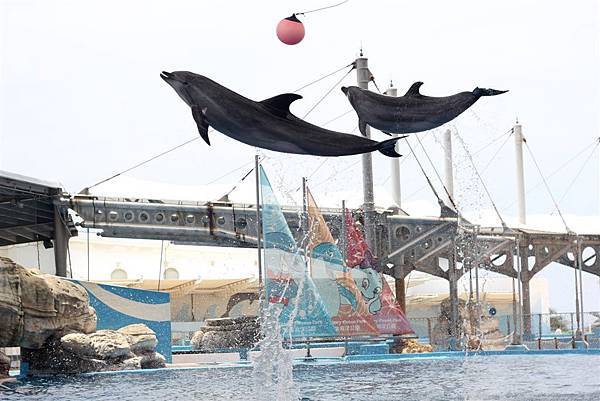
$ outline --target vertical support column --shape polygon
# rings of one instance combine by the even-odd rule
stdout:
[[[256,224],[257,246],[257,258],[258,270],[259,292],[259,298],[263,299],[262,298],[263,292],[265,301],[267,297],[266,290],[263,286],[263,276],[262,253],[261,245],[262,235],[262,222],[260,204],[260,176],[259,167],[260,165],[258,153],[255,157],[255,179],[256,201]],[[266,308],[266,301],[264,305]],[[262,316],[262,310],[261,313]]]
[[[401,208],[401,192],[400,169],[400,162],[399,158],[389,158],[390,162],[391,185],[392,191],[392,197],[397,206]],[[386,95],[393,97],[397,97],[397,90],[390,81],[390,86],[385,92]],[[396,144],[396,149],[398,152],[398,144]],[[394,134],[393,136],[398,136],[398,134]]]
[[[394,266],[394,270],[395,283],[396,301],[397,305],[401,308],[406,315],[406,298],[405,293],[406,295],[405,278],[404,269],[402,265],[398,266]]]
[[[458,284],[458,276],[456,266],[456,256],[452,255],[449,259],[449,266],[448,273],[449,287],[450,309],[450,320],[449,324],[450,330],[450,350],[459,350],[460,348],[459,312]],[[456,249],[456,245],[454,243],[452,248]]]
[[[518,215],[518,220],[519,224],[524,225],[526,224],[526,211],[525,192],[524,175],[523,154],[523,150],[522,148],[524,140],[522,133],[522,126],[517,122],[513,129],[515,141],[515,152],[516,174],[516,184]]]
[[[444,186],[446,187],[447,193],[444,194],[444,197],[447,201],[446,205],[451,207],[453,204],[454,193],[453,188],[453,164],[452,147],[451,132],[448,128],[443,134],[444,166]],[[451,201],[450,196],[452,199]]]
[[[55,205],[54,210],[54,238],[53,245],[55,260],[55,275],[63,277],[67,277],[67,251],[69,236],[70,236],[65,223],[67,220],[66,212],[60,209],[60,207]]]
[[[581,263],[581,256],[579,243],[577,239],[575,241],[575,253],[574,251],[575,259],[575,267],[574,271],[575,285],[575,308],[576,322],[577,324],[575,333],[575,337],[578,341],[581,337],[581,332],[580,309],[579,286],[578,273],[578,269]]]
[[[530,289],[530,277],[528,269],[526,249],[523,248],[521,258],[522,256],[522,261],[521,266],[525,266],[524,267],[521,273],[522,291],[522,305],[523,327],[523,335],[524,339],[529,340],[533,339],[532,330],[532,317],[531,312]]]
[[[374,200],[373,181],[372,152],[362,154],[363,179],[364,219],[364,226],[366,241],[373,253],[376,254],[378,249],[375,243],[375,219]],[[359,88],[368,89],[368,84],[370,80],[370,72],[368,68],[368,58],[362,57],[362,52],[360,57],[356,59],[357,83]],[[370,138],[370,127],[367,125],[365,133],[367,138]]]

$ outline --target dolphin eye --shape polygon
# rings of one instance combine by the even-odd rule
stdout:
[[[365,290],[369,288],[369,280],[365,278],[362,281],[362,286]]]

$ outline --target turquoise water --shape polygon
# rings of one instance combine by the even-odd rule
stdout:
[[[309,401],[349,400],[442,400],[446,401],[455,400],[600,400],[600,354],[586,355],[540,355],[484,356],[440,358],[418,358],[402,360],[375,362],[301,364],[294,367],[294,380],[302,398]],[[257,400],[253,395],[254,384],[251,367],[159,371],[141,374],[136,373],[38,379],[17,385],[11,384],[12,391],[0,392],[0,400],[226,400]]]

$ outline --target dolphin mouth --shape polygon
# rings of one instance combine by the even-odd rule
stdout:
[[[348,94],[348,88],[346,87],[341,87],[341,91],[346,95]]]
[[[166,81],[172,80],[174,79],[173,74],[165,71],[162,71],[160,75],[161,78]]]

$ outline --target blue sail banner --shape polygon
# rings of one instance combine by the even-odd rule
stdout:
[[[308,273],[306,259],[301,255],[271,186],[264,169],[260,166],[260,179],[264,257],[264,264],[266,291],[269,309],[279,314],[279,322],[283,336],[295,338],[336,336],[337,332],[312,279]]]

